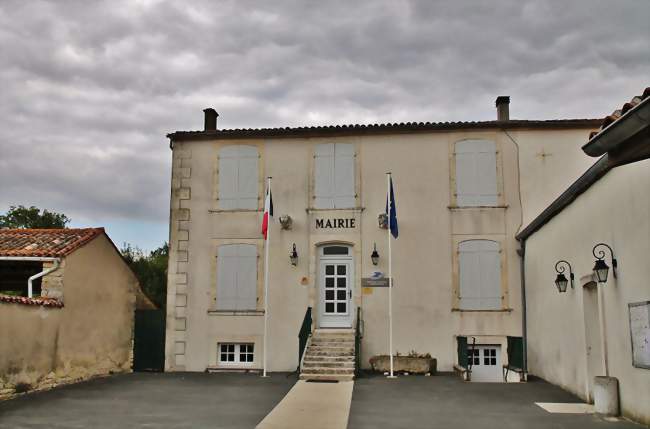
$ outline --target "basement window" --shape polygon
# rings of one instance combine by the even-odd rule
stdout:
[[[43,262],[21,261],[0,261],[0,294],[5,295],[28,297],[28,278],[43,271]],[[33,296],[37,297],[41,295],[41,278],[33,280]]]
[[[254,343],[219,343],[219,365],[251,365],[254,361]]]

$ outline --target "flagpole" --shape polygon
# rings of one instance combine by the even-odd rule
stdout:
[[[262,377],[268,377],[267,372],[267,352],[268,334],[267,336],[268,328],[268,294],[269,272],[269,253],[271,229],[271,225],[270,212],[267,227],[265,249],[265,261],[264,265],[265,269],[264,276],[264,318],[263,351],[263,373]],[[271,185],[271,178],[269,175],[267,185],[267,194],[270,193]],[[265,195],[265,206],[266,204],[266,197]]]
[[[395,378],[394,374],[393,341],[392,312],[392,261],[391,238],[391,216],[393,208],[392,205],[391,192],[391,173],[387,172],[387,199],[388,203],[387,224],[388,252],[389,298],[389,346],[390,368],[390,373],[389,378]]]

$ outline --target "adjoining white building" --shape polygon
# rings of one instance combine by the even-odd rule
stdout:
[[[503,364],[507,364],[507,337],[523,337],[520,259],[515,235],[592,163],[579,148],[601,120],[509,120],[508,97],[497,98],[498,120],[481,122],[413,123],[258,129],[216,129],[217,112],[205,109],[205,130],[168,134],[173,155],[168,285],[166,369],[170,371],[201,371],[217,369],[261,369],[263,360],[264,300],[264,241],[260,230],[266,177],[271,176],[275,219],[271,226],[268,317],[268,371],[294,371],[299,365],[301,329],[346,328],[358,335],[357,326],[363,327],[359,360],[364,369],[372,356],[388,354],[388,289],[366,280],[376,271],[387,273],[387,239],[378,219],[386,204],[386,172],[393,172],[400,236],[392,242],[393,268],[394,354],[429,354],[438,360],[438,370],[449,371],[468,360],[465,345],[475,343],[471,358],[477,379],[501,381]],[[297,258],[294,266],[289,259],[295,243]],[[379,256],[376,266],[370,257],[375,247]],[[308,325],[308,310],[314,322]]]
[[[600,158],[518,235],[525,249],[525,283],[527,311],[529,371],[572,392],[588,401],[593,401],[597,387],[609,386],[619,397],[605,402],[620,408],[622,414],[650,425],[650,87],[642,95],[635,97],[603,122],[601,130],[593,135],[583,149],[588,155]],[[609,266],[609,270],[598,275],[594,269],[597,259],[599,267]],[[559,275],[559,288],[553,283]]]

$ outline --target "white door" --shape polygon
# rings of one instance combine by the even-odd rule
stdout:
[[[352,296],[353,262],[351,254],[351,249],[347,246],[327,246],[320,249],[319,300],[319,326],[323,328],[352,328],[353,313],[352,305]]]
[[[468,365],[471,365],[471,382],[503,382],[503,377],[501,359],[501,347],[498,345],[477,345],[473,347],[468,344]]]

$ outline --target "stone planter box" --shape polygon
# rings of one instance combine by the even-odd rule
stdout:
[[[429,373],[433,375],[436,373],[437,367],[437,362],[435,358],[427,357],[393,356],[393,360],[394,372],[404,373],[405,372],[416,374],[424,374]],[[373,356],[369,361],[373,371],[384,372],[390,372],[390,357],[387,355],[380,355],[378,356]]]

